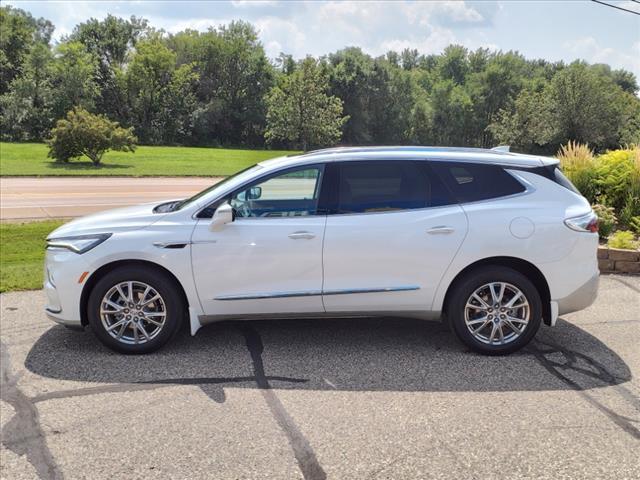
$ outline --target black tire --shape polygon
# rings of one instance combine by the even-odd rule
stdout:
[[[118,352],[128,354],[143,354],[152,352],[160,348],[172,338],[184,322],[186,306],[175,280],[161,270],[145,266],[132,266],[119,267],[111,271],[98,280],[91,292],[88,301],[88,310],[87,314],[90,326],[100,341],[109,348]],[[124,343],[108,333],[100,312],[103,297],[118,284],[130,281],[143,283],[151,287],[160,295],[162,302],[162,311],[165,315],[163,324],[155,335],[149,340],[139,337],[145,342],[137,344]],[[152,329],[159,328],[150,323],[144,324]]]
[[[458,338],[466,345],[476,352],[488,355],[505,355],[516,351],[527,345],[536,334],[540,326],[542,318],[542,304],[539,292],[532,282],[525,276],[519,272],[510,268],[499,266],[486,266],[471,271],[463,278],[456,282],[449,297],[446,308],[447,317],[453,330]],[[484,343],[471,333],[470,328],[481,328],[476,325],[468,328],[465,319],[465,310],[468,301],[476,290],[492,282],[503,282],[519,289],[526,298],[529,305],[529,319],[521,334],[508,343]],[[498,327],[512,335],[513,331],[505,325]],[[486,337],[489,330],[483,330],[482,335]],[[484,328],[491,329],[494,325],[490,323]],[[485,312],[479,312],[478,317],[482,316]]]

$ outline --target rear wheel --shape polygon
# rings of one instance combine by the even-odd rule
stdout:
[[[161,271],[148,267],[130,267],[124,266],[111,271],[98,281],[90,294],[88,304],[88,318],[90,324],[100,341],[111,349],[124,353],[148,353],[156,350],[170,340],[183,320],[184,302],[176,287],[174,280]]]
[[[477,352],[490,355],[508,354],[526,346],[535,335],[540,326],[542,315],[542,305],[539,293],[531,281],[519,272],[509,268],[497,266],[490,266],[472,271],[454,287],[447,309],[447,313],[454,331],[460,340]]]

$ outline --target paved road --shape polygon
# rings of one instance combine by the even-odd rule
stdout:
[[[2,344],[1,461],[3,478],[158,478],[275,479],[444,478],[628,479],[640,477],[640,277],[603,276],[598,302],[585,312],[566,316],[555,329],[543,327],[527,351],[504,358],[487,358],[465,351],[440,324],[395,320],[294,321],[227,323],[204,327],[196,337],[180,336],[174,344],[151,356],[119,356],[101,347],[91,333],[76,333],[52,324],[42,316],[43,295],[40,291],[2,295]]]
[[[107,209],[166,199],[187,197],[217,182],[221,178],[213,177],[206,178],[200,177],[146,177],[142,178],[122,177],[87,177],[77,178],[73,177],[17,178],[0,178],[0,220],[37,219],[80,216]]]

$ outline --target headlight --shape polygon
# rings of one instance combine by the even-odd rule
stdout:
[[[78,254],[85,253],[108,239],[113,234],[109,233],[103,234],[95,234],[87,235],[52,238],[47,238],[47,248],[57,248],[66,249]]]

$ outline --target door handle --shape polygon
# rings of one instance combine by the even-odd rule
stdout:
[[[427,230],[427,233],[432,235],[437,234],[450,234],[454,232],[456,230],[452,227],[446,226],[437,226],[431,228]]]
[[[298,231],[292,233],[288,235],[289,238],[294,239],[311,239],[315,238],[316,235],[314,233],[306,231]]]

